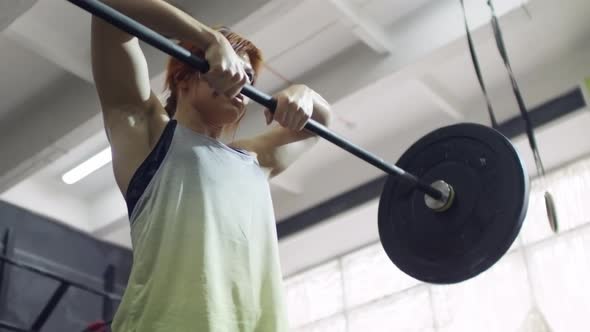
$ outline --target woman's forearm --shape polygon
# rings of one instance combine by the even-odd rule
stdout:
[[[201,23],[188,14],[168,3],[162,0],[101,0],[106,4],[144,25],[159,33],[168,37],[180,40],[191,41],[204,49],[208,47],[215,39],[218,35],[214,30]]]

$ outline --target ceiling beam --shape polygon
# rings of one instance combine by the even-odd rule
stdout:
[[[0,129],[5,139],[0,141],[0,151],[11,158],[0,158],[0,192],[4,191],[46,166],[50,162],[78,144],[90,133],[95,133],[102,128],[102,117],[100,116],[98,99],[93,86],[71,75],[66,75],[55,82],[52,87],[29,99],[11,112],[12,116],[0,122]]]
[[[28,11],[38,0],[21,0],[19,1],[4,1],[0,2],[0,31],[3,31],[16,20],[22,15]]]
[[[422,79],[416,80],[418,86],[422,89],[423,93],[431,99],[433,103],[439,107],[441,111],[450,116],[453,120],[460,121],[464,119],[464,116],[460,110],[460,103],[452,96],[450,92],[445,89],[440,82],[430,75],[425,75]]]
[[[367,15],[363,15],[360,9],[345,0],[328,0],[342,16],[345,24],[349,26],[357,37],[378,54],[388,54],[393,52],[393,46],[390,38],[384,28]]]
[[[273,178],[270,182],[271,185],[276,188],[287,192],[290,194],[298,195],[303,193],[303,187],[300,183],[296,183],[291,180],[286,176],[280,176]]]

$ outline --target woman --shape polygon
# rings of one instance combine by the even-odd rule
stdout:
[[[206,58],[211,68],[207,74],[201,74],[172,58],[168,64],[166,81],[171,94],[164,106],[151,90],[146,62],[137,39],[96,18],[92,19],[92,65],[106,130],[112,150],[115,179],[128,204],[134,259],[128,285],[113,324],[114,331],[286,331],[288,327],[284,302],[275,223],[268,179],[280,173],[317,142],[318,138],[301,130],[310,117],[325,125],[329,123],[331,108],[317,93],[302,85],[292,86],[275,95],[279,105],[274,115],[265,111],[267,124],[276,121],[279,125],[256,137],[225,143],[234,135],[248,100],[238,93],[245,84],[254,83],[261,66],[261,53],[252,43],[225,29],[215,30],[202,24],[184,12],[161,0],[128,1],[109,0],[105,3],[160,33],[182,41],[181,45]]]

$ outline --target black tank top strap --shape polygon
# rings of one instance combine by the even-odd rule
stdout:
[[[170,120],[166,126],[156,145],[145,160],[142,163],[136,171],[130,181],[125,198],[128,211],[128,216],[131,217],[133,211],[139,199],[143,194],[152,179],[162,163],[168,151],[174,135],[174,131],[177,123],[176,120]]]

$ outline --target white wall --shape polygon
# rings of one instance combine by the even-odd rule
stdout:
[[[0,195],[0,199],[9,203],[13,204],[63,223],[83,231],[87,232],[91,230],[90,215],[89,217],[87,204],[84,200],[74,197],[66,193],[62,193],[53,189],[51,190],[45,185],[38,183],[30,179],[21,182]]]
[[[92,230],[94,231],[127,216],[127,207],[123,196],[117,187],[113,187],[101,193],[91,202],[89,207],[90,221]]]
[[[130,229],[130,225],[126,220],[125,222],[121,222],[117,224],[117,228],[104,237],[101,237],[102,240],[124,247],[129,248],[131,247]]]
[[[350,210],[341,215],[336,216],[308,229],[295,234],[284,239],[279,242],[280,257],[283,275],[288,276],[344,254],[378,240],[377,216],[378,200],[374,200]]]

